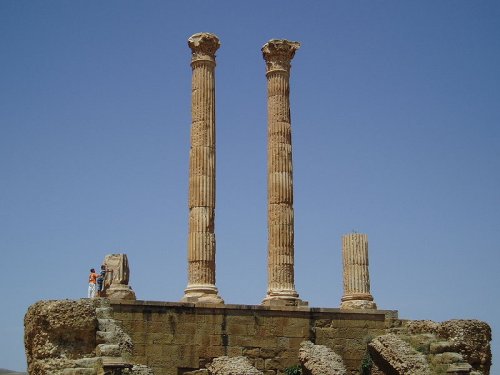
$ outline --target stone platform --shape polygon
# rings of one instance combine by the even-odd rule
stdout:
[[[156,375],[176,375],[202,368],[214,358],[226,355],[231,357],[242,355],[248,357],[253,365],[268,375],[282,373],[284,368],[298,364],[298,352],[301,341],[307,340],[330,347],[341,356],[348,371],[358,371],[367,349],[367,342],[374,337],[384,334],[397,318],[397,311],[383,310],[349,311],[332,308],[239,305],[223,305],[142,301],[112,301],[113,316],[132,339],[134,346],[131,361],[150,366]]]

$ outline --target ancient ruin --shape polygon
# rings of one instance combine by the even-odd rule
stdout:
[[[323,375],[344,374],[401,375],[456,374],[489,375],[491,363],[491,330],[487,323],[474,320],[453,320],[441,323],[398,319],[398,311],[378,309],[370,290],[367,234],[349,233],[342,238],[344,289],[340,308],[312,308],[299,298],[294,281],[294,225],[291,126],[289,93],[291,60],[301,44],[284,40],[271,40],[261,49],[266,63],[268,100],[268,293],[260,306],[224,304],[216,288],[215,203],[215,54],[220,46],[218,37],[210,33],[198,33],[189,38],[192,73],[192,113],[189,184],[188,284],[181,302],[159,302],[138,300],[129,284],[129,266],[126,254],[110,254],[103,261],[108,270],[105,285],[105,298],[38,302],[31,306],[25,316],[25,344],[29,373],[35,375],[241,375]]]

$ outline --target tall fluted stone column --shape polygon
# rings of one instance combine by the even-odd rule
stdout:
[[[291,62],[295,53],[300,48],[300,43],[283,40],[271,40],[263,46],[262,50],[264,59],[266,63],[266,72],[268,92],[268,289],[263,304],[267,305],[272,304],[299,305],[305,303],[300,300],[294,284],[294,225],[291,126],[289,95],[289,82]]]
[[[365,234],[355,233],[347,234],[342,237],[343,245],[342,249],[343,261],[344,294],[341,300],[341,309],[377,309],[376,305],[370,292],[369,268],[368,253],[368,236]]]
[[[192,115],[189,184],[189,226],[188,249],[188,283],[182,302],[224,303],[215,285],[216,277],[216,266],[215,262],[216,246],[214,226],[215,216],[215,161],[216,157],[215,148],[215,53],[220,46],[220,42],[216,35],[208,33],[199,33],[189,37],[188,44],[192,52]]]

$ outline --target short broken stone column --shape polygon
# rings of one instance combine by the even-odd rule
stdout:
[[[215,285],[216,268],[215,257],[216,252],[215,229],[215,191],[216,187],[215,166],[216,157],[215,142],[215,53],[220,46],[219,37],[210,33],[199,33],[189,37],[188,44],[192,52],[192,115],[190,161],[189,178],[189,224],[188,247],[188,283],[182,302],[224,303]]]
[[[463,375],[470,374],[472,369],[471,365],[467,363],[458,363],[449,365],[447,370],[446,373],[450,375]]]
[[[266,74],[268,86],[268,283],[267,294],[263,302],[264,305],[274,304],[297,305],[302,304],[295,289],[294,280],[294,226],[291,127],[289,92],[289,81],[291,61],[301,44],[285,40],[271,40],[263,46],[262,50],[266,65]]]
[[[343,268],[344,294],[341,300],[341,309],[376,309],[377,307],[370,292],[368,252],[368,238],[366,234],[352,233],[343,236],[342,240],[343,242],[342,252],[343,258]]]

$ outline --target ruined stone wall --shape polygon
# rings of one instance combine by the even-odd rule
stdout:
[[[396,315],[396,311],[356,311],[348,312],[337,309],[325,309],[301,307],[274,307],[235,305],[197,305],[186,303],[175,303],[136,301],[112,302],[113,318],[121,323],[123,329],[131,336],[134,346],[132,357],[133,362],[147,365],[154,370],[155,375],[177,375],[203,367],[214,358],[226,355],[232,357],[242,355],[248,357],[253,365],[267,375],[282,373],[284,368],[298,364],[298,353],[301,341],[307,340],[329,347],[341,356],[348,371],[358,371],[365,353],[367,341],[376,336],[384,334],[391,325]]]

